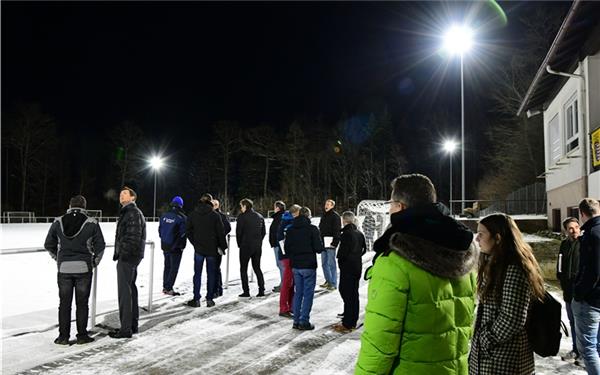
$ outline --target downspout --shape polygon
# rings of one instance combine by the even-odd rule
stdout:
[[[588,101],[586,87],[587,82],[585,76],[582,74],[574,74],[563,72],[553,70],[550,65],[546,65],[546,70],[549,74],[579,79],[581,83],[580,87],[582,108],[581,107],[582,125],[584,126],[583,131],[580,128],[580,140],[583,136],[583,142],[581,142],[582,150],[583,168],[582,173],[583,171],[584,189],[583,187],[584,197],[587,197],[589,193],[588,184],[588,162],[587,158],[588,156],[588,144],[589,140],[587,136],[587,129],[589,129],[587,122]],[[584,72],[584,66],[581,61],[578,64],[580,73]]]

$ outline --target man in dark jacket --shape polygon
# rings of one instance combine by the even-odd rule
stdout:
[[[215,292],[216,280],[216,267],[217,257],[220,252],[224,253],[227,246],[225,238],[223,223],[219,214],[215,212],[212,203],[213,199],[211,195],[207,193],[201,197],[200,203],[196,210],[190,214],[187,224],[186,232],[190,241],[194,247],[195,252],[194,265],[194,298],[187,303],[192,307],[200,307],[200,294],[203,263],[206,259],[207,277],[207,292],[206,297],[207,303],[207,307],[213,307],[215,304],[213,300]]]
[[[366,251],[366,243],[365,236],[357,229],[355,216],[351,211],[347,211],[342,214],[343,227],[340,242],[340,247],[337,255],[340,271],[340,280],[339,291],[344,303],[344,311],[342,315],[342,323],[333,326],[334,330],[342,333],[346,333],[356,328],[359,312],[359,295],[358,291],[362,268],[362,256]]]
[[[319,223],[319,228],[325,248],[325,250],[321,254],[322,266],[325,279],[325,283],[320,286],[329,290],[335,290],[337,287],[337,268],[335,260],[336,256],[336,249],[340,241],[341,227],[341,219],[338,213],[334,211],[335,203],[332,199],[328,199],[325,203],[324,207],[325,211]]]
[[[577,274],[579,263],[579,248],[580,244],[578,240],[580,233],[580,227],[578,219],[573,217],[569,217],[563,221],[563,227],[567,235],[566,239],[562,241],[560,246],[557,265],[557,278],[560,282],[566,307],[567,314],[571,327],[572,351],[561,357],[563,360],[578,359],[579,355],[576,345],[576,338],[575,321],[573,317],[572,309],[571,305],[575,278]]]
[[[214,298],[222,296],[223,292],[222,275],[220,267],[222,259],[224,252],[220,252],[217,256],[216,269],[216,282]],[[213,199],[213,207],[215,212],[219,214],[224,228],[224,234],[226,238],[227,245],[229,245],[229,241],[227,241],[227,236],[231,231],[231,226],[229,222],[227,215],[220,210],[220,201],[216,199]]]
[[[580,238],[580,254],[579,271],[576,278],[572,306],[575,323],[577,342],[577,348],[584,361],[586,369],[590,374],[600,374],[600,360],[598,350],[598,336],[600,320],[600,204],[596,199],[586,198],[579,203],[579,209],[581,216],[583,234]]]
[[[177,195],[172,200],[170,205],[171,209],[161,216],[159,223],[159,235],[161,239],[161,247],[163,251],[164,257],[163,288],[163,293],[172,296],[177,296],[181,294],[173,290],[173,287],[178,273],[183,251],[187,243],[185,230],[187,218],[183,210],[183,199]]]
[[[323,246],[318,228],[310,223],[311,211],[306,207],[302,207],[298,215],[294,220],[291,226],[287,231],[284,246],[284,250],[289,257],[294,277],[295,291],[293,307],[293,329],[308,330],[314,329],[314,325],[310,323],[310,314],[312,307],[316,282],[316,273],[317,263],[316,254],[324,251]]]
[[[240,201],[240,208],[242,213],[237,217],[236,232],[236,238],[238,246],[240,250],[240,272],[242,283],[243,293],[238,296],[244,298],[250,298],[247,272],[248,264],[251,260],[253,270],[257,277],[259,291],[256,297],[264,297],[264,292],[265,288],[263,275],[260,266],[260,261],[262,250],[262,242],[266,232],[265,224],[263,216],[253,210],[253,202],[249,199],[245,198]]]
[[[138,332],[139,309],[138,302],[138,293],[136,284],[137,268],[144,256],[146,237],[146,225],[144,216],[135,203],[137,195],[130,183],[121,189],[119,200],[122,206],[117,224],[114,255],[113,260],[117,261],[117,274],[120,329],[110,332],[109,336],[113,338],[131,338],[132,334]]]
[[[54,342],[60,345],[69,345],[73,291],[75,289],[77,333],[77,344],[85,344],[95,340],[88,335],[87,327],[88,315],[88,303],[92,279],[92,271],[99,263],[103,255],[105,244],[102,232],[96,219],[86,215],[86,200],[82,195],[72,197],[66,214],[56,219],[51,226],[45,241],[44,247],[57,262],[58,270],[57,278],[59,290],[59,335]]]
[[[281,201],[274,202],[274,212],[272,216],[272,220],[269,231],[269,241],[270,245],[273,249],[275,258],[275,262],[279,270],[280,276],[280,283],[273,288],[273,292],[280,292],[282,280],[283,280],[283,266],[279,258],[279,244],[277,238],[282,218],[282,216],[285,211],[286,207],[285,203]]]

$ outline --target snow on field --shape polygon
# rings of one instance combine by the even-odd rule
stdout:
[[[315,331],[302,332],[291,329],[291,321],[278,316],[278,293],[241,302],[236,296],[241,292],[237,248],[232,240],[230,264],[230,287],[214,308],[189,308],[183,304],[191,298],[193,266],[191,245],[186,249],[175,288],[185,293],[178,297],[165,297],[161,293],[163,255],[158,248],[155,255],[154,304],[152,314],[141,310],[139,334],[128,340],[115,340],[107,337],[107,327],[118,327],[115,264],[112,260],[112,248],[108,249],[98,271],[98,327],[94,328],[96,342],[86,345],[58,346],[52,343],[57,334],[57,314],[58,298],[55,262],[45,253],[0,255],[2,289],[2,373],[94,374],[352,374],[360,344],[360,329],[344,336],[333,331],[328,327],[337,321],[336,314],[342,311],[342,303],[338,292],[317,291],[311,318],[316,327]],[[49,224],[2,224],[2,249],[20,247],[41,247]],[[585,374],[581,369],[556,357],[536,359],[536,374]],[[268,292],[279,281],[272,251],[265,240],[262,262]],[[147,248],[146,257],[139,268],[140,307],[147,304],[150,253]],[[108,243],[113,243],[115,223],[103,223],[102,228]],[[361,309],[366,305],[367,283],[360,281]],[[148,223],[148,240],[157,240],[156,223]],[[570,338],[562,338],[561,353],[570,350]],[[256,295],[257,283],[251,283],[251,292]],[[320,268],[317,283],[324,282]],[[73,340],[76,326],[73,322],[71,330]],[[362,261],[370,263],[370,253]]]

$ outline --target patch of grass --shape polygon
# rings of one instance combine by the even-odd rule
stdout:
[[[556,280],[556,264],[558,256],[558,252],[560,247],[560,240],[555,239],[551,241],[529,243],[532,247],[534,255],[539,264],[543,274],[544,280]]]

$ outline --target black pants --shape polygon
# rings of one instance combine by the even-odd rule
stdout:
[[[120,332],[127,334],[131,334],[133,329],[137,332],[138,328],[139,313],[137,285],[135,284],[137,276],[137,268],[138,264],[133,264],[119,260],[117,264],[118,300],[119,304],[119,314],[121,327]]]
[[[360,263],[352,262],[356,264],[339,264],[340,270],[339,292],[344,302],[344,316],[341,323],[346,327],[349,328],[355,327],[357,323],[359,312],[359,295],[358,291],[361,274],[361,268],[362,264]]]
[[[248,277],[247,272],[248,268],[248,264],[251,260],[253,270],[257,277],[259,292],[264,292],[265,288],[263,275],[260,266],[260,261],[262,252],[260,248],[256,249],[241,248],[240,251],[240,272],[242,284],[243,292],[245,293],[249,293]]]
[[[163,288],[164,290],[169,291],[173,290],[174,283],[175,283],[179,268],[182,256],[182,249],[174,249],[163,252],[164,256]]]
[[[88,302],[91,288],[92,278],[92,272],[87,273],[80,273],[76,274],[58,273],[57,279],[59,290],[59,335],[65,338],[69,338],[70,334],[72,302],[73,296],[73,292],[75,289],[76,313],[77,337],[85,336],[89,333],[87,331],[88,309]]]
[[[222,261],[222,257],[221,255],[217,255],[216,260],[216,279],[215,292],[215,296],[222,296],[223,294],[223,290],[222,275],[220,267]]]

